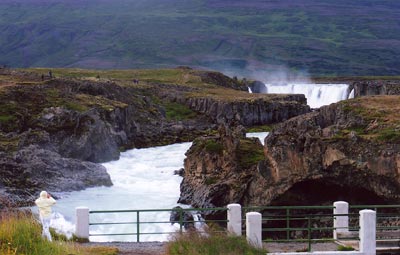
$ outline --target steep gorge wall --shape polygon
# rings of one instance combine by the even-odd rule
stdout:
[[[377,80],[369,81],[366,80],[362,81],[355,81],[350,83],[350,89],[354,89],[354,96],[357,97],[363,96],[380,95],[400,95],[400,81],[398,80]]]
[[[376,97],[372,98],[365,97],[359,99],[323,107],[318,111],[292,118],[277,126],[265,140],[264,153],[249,165],[239,167],[240,158],[239,145],[246,142],[242,135],[233,135],[238,132],[231,132],[229,136],[221,135],[217,138],[203,138],[222,144],[218,154],[195,143],[186,155],[184,179],[181,186],[181,201],[189,203],[195,206],[210,205],[222,206],[228,203],[240,203],[244,205],[311,205],[332,204],[333,201],[342,200],[357,204],[400,203],[400,136],[387,135],[388,129],[399,127],[398,119],[391,127],[387,122],[368,118],[369,114],[375,115],[368,106],[379,104],[376,110],[389,109],[398,101],[398,97],[382,98]],[[258,153],[257,145],[253,144],[247,157]],[[364,109],[368,114],[364,115],[360,114]],[[387,116],[392,116],[393,112],[386,112]],[[399,111],[398,106],[393,111]],[[380,115],[384,121],[385,116]]]
[[[306,105],[306,101],[304,95],[287,95],[275,100],[268,97],[255,99],[253,100],[229,102],[206,97],[202,98],[190,98],[185,102],[190,108],[201,113],[203,113],[212,118],[217,124],[228,123],[237,123],[246,126],[262,125],[280,122],[299,115],[309,112],[310,108]]]

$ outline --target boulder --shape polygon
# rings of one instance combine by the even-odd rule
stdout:
[[[89,187],[102,186],[111,186],[112,182],[106,170],[102,165],[86,161],[75,159],[61,157],[58,153],[43,149],[35,145],[31,145],[18,151],[12,156],[3,154],[0,160],[0,185],[7,193],[3,192],[3,197],[7,196],[12,201],[16,202],[20,205],[28,205],[34,201],[41,190],[47,190],[50,192],[60,192],[81,190]]]

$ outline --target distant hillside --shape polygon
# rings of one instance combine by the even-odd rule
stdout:
[[[400,75],[400,2],[391,0],[295,0],[111,0],[1,0],[0,5],[0,63],[14,67],[42,67],[125,68],[155,68],[183,65],[216,69],[227,73],[248,76],[255,72],[278,69],[283,66],[290,70],[305,72],[316,75]]]

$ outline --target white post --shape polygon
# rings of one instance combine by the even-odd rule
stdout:
[[[334,206],[333,214],[336,215],[341,214],[344,216],[334,216],[334,229],[333,236],[334,234],[334,239],[338,240],[338,233],[344,233],[349,232],[349,216],[348,218],[349,210],[349,205],[347,202],[341,201],[336,201],[338,202],[334,202],[333,206]]]
[[[360,229],[359,233],[360,243],[359,248],[360,246],[360,252],[365,255],[375,255],[376,253],[376,212],[372,210],[361,210],[360,213]]]
[[[246,213],[246,235],[248,243],[253,246],[258,248],[262,248],[262,216],[260,213],[256,212],[248,212],[250,213]]]
[[[226,207],[228,208],[227,215],[227,219],[228,221],[227,226],[228,232],[232,234],[237,236],[241,236],[242,234],[242,228],[241,209],[241,205],[239,204],[230,204]]]
[[[76,210],[76,224],[75,235],[80,238],[89,238],[89,208],[85,207],[77,207]]]

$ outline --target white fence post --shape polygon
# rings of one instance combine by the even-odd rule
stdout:
[[[262,216],[260,213],[256,212],[248,212],[250,213],[246,213],[246,235],[248,243],[258,248],[262,248]]]
[[[334,216],[334,226],[333,238],[337,240],[338,238],[338,233],[344,233],[349,232],[349,216],[348,218],[349,210],[349,204],[346,202],[342,201],[338,201],[333,203],[334,208],[333,213],[334,215],[341,214],[346,215],[344,216]]]
[[[76,224],[75,235],[79,238],[89,238],[89,208],[85,207],[77,207],[76,210]]]
[[[360,252],[365,255],[375,255],[376,253],[376,212],[372,210],[362,210],[358,213],[360,213],[360,229],[359,234],[360,242],[359,249],[360,247]]]
[[[239,204],[230,204],[226,207],[228,208],[227,215],[227,219],[228,221],[227,226],[228,232],[232,234],[237,236],[241,236],[242,234],[242,230],[241,205]]]

